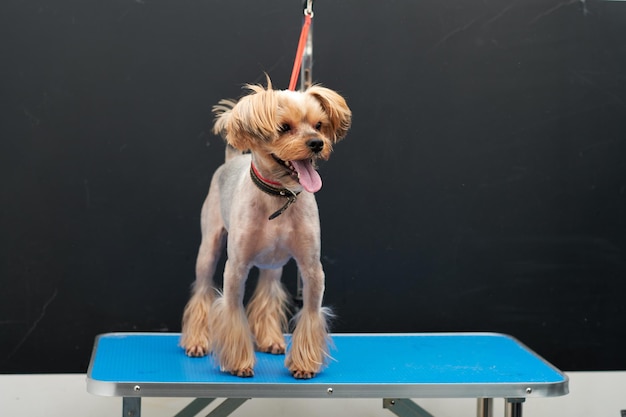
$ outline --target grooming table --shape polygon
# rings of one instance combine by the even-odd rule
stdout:
[[[175,417],[193,417],[217,397],[226,399],[206,417],[225,417],[250,398],[379,398],[383,400],[383,407],[401,417],[427,417],[431,415],[413,402],[410,398],[478,398],[478,417],[492,416],[493,398],[505,398],[506,416],[521,417],[522,405],[526,398],[560,396],[568,393],[568,377],[511,336],[491,333],[373,334],[333,334],[333,359],[319,375],[309,380],[295,380],[284,366],[284,356],[258,353],[254,378],[240,378],[220,371],[218,365],[210,358],[189,358],[178,345],[180,334],[168,333],[111,333],[97,336],[87,376],[87,391],[95,395],[123,397],[122,417],[141,417],[141,397],[185,397],[196,398]]]

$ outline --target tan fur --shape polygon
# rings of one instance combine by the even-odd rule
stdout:
[[[343,98],[332,90],[316,85],[303,92],[273,90],[268,78],[268,87],[248,86],[249,94],[237,101],[223,100],[213,108],[216,115],[214,132],[223,136],[227,143],[226,162],[216,170],[201,215],[202,240],[198,254],[193,292],[184,314],[181,344],[189,356],[202,356],[211,351],[223,370],[240,376],[253,376],[255,359],[254,348],[276,354],[285,353],[283,334],[286,328],[288,297],[280,282],[282,268],[291,258],[295,259],[304,282],[303,307],[294,322],[295,328],[285,364],[296,378],[311,378],[322,369],[328,357],[328,310],[322,307],[324,288],[324,274],[320,260],[320,230],[318,210],[314,195],[304,190],[288,161],[312,164],[318,159],[328,159],[334,144],[345,136],[351,122],[351,113]],[[262,177],[299,195],[296,201],[278,217],[269,221],[267,217],[285,204],[284,198],[266,194],[251,182],[249,171],[252,162]],[[215,298],[213,278],[217,261],[225,245],[227,256],[222,294]],[[243,302],[246,279],[252,266],[260,269],[259,282],[246,311]],[[309,187],[314,192],[320,187],[318,183]]]
[[[222,296],[215,301],[210,319],[209,328],[217,335],[212,340],[211,346],[212,354],[218,359],[221,370],[229,372],[241,377],[246,377],[253,376],[253,369],[256,359],[254,354],[254,350],[251,333],[243,310],[234,306],[229,306]]]
[[[287,328],[288,321],[287,314],[289,302],[289,298],[280,281],[282,268],[273,270],[261,270],[258,284],[252,297],[247,306],[247,314],[250,327],[255,339],[255,344],[258,351],[276,354],[285,353],[286,346],[283,335]]]
[[[204,356],[209,353],[210,340],[209,329],[209,318],[212,301],[211,293],[195,292],[184,310],[182,335],[180,344],[186,348],[186,354],[193,357]]]
[[[286,358],[285,363],[286,366],[296,378],[311,378],[323,368],[329,358],[331,358],[328,346],[331,341],[328,335],[328,328],[327,319],[333,316],[329,308],[322,308],[315,314],[304,314],[300,311],[294,318],[295,328],[293,333],[291,342],[292,346]]]

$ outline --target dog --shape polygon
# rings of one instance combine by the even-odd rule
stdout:
[[[212,109],[216,115],[213,132],[226,140],[226,162],[215,171],[201,214],[202,238],[196,262],[196,277],[190,298],[184,310],[180,343],[188,356],[197,357],[211,353],[219,364],[221,371],[242,377],[254,376],[255,350],[284,355],[287,347],[283,336],[288,324],[289,297],[281,282],[282,267],[291,259],[295,259],[303,281],[303,306],[293,318],[294,327],[290,346],[285,358],[285,365],[296,379],[310,379],[322,370],[329,356],[329,335],[327,322],[332,312],[322,305],[325,277],[321,262],[320,224],[315,194],[323,185],[316,168],[316,161],[328,159],[335,144],[345,137],[351,125],[352,114],[344,98],[335,91],[315,84],[302,92],[273,89],[271,81],[267,76],[267,86],[247,85],[248,94],[237,101],[223,100]],[[246,308],[243,304],[246,279],[252,267],[259,268],[258,283]],[[214,288],[213,276],[224,246],[227,254],[221,293]]]

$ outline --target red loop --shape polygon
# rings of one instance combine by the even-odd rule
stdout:
[[[308,14],[305,14],[304,21],[300,37],[292,72],[289,86],[289,90],[295,91],[295,89],[302,62],[302,60],[311,22],[312,16]]]

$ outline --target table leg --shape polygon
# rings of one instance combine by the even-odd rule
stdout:
[[[192,401],[184,408],[173,417],[194,417],[207,406],[216,399],[214,398],[197,398]]]
[[[122,417],[141,417],[141,397],[123,397],[123,404]]]
[[[206,417],[227,417],[239,407],[249,399],[247,398],[226,398],[222,403],[209,413]]]
[[[522,406],[525,399],[521,398],[516,398],[512,399],[506,399],[505,404],[505,417],[522,417]]]
[[[383,408],[387,409],[393,413],[400,417],[435,417],[409,399],[383,399]]]
[[[478,398],[477,401],[477,417],[492,417],[493,415],[493,399],[491,398]]]

